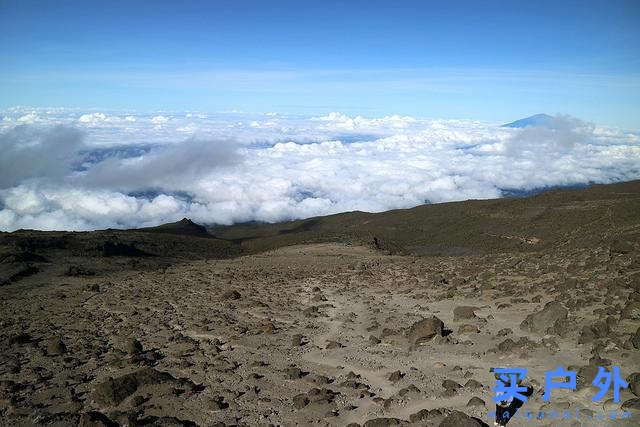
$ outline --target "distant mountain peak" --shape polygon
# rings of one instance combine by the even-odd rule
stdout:
[[[154,227],[150,227],[138,229],[140,231],[169,233],[174,234],[192,235],[199,236],[210,236],[205,227],[194,222],[187,218],[183,218],[182,220],[176,222],[164,224]]]
[[[552,127],[555,121],[555,117],[542,113],[541,114],[537,114],[505,124],[501,127],[519,128],[532,127]]]

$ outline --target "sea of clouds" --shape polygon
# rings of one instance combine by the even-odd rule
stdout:
[[[496,124],[465,120],[439,120],[400,116],[369,118],[333,113],[318,118],[275,114],[176,112],[142,113],[115,111],[15,108],[0,111],[0,230],[10,231],[22,228],[49,230],[81,230],[151,226],[187,217],[205,224],[227,224],[250,221],[280,221],[357,210],[373,212],[455,200],[494,198],[513,191],[526,191],[548,187],[640,179],[640,133],[592,125],[567,116],[556,116],[551,127],[506,128]]]

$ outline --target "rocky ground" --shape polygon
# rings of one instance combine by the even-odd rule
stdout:
[[[492,367],[527,367],[526,385],[534,391],[519,411],[546,412],[545,419],[512,419],[508,425],[639,425],[640,414],[640,215],[612,223],[608,231],[589,245],[575,245],[576,239],[536,249],[535,234],[527,237],[531,250],[471,251],[444,256],[395,255],[371,242],[318,242],[290,245],[238,256],[236,244],[203,236],[173,236],[157,233],[130,236],[135,245],[118,234],[88,234],[102,250],[89,250],[84,237],[23,232],[2,235],[0,306],[0,424],[5,425],[45,424],[90,426],[131,425],[394,425],[477,426],[494,422],[486,416],[495,409]],[[615,404],[611,389],[599,403],[591,400],[597,389],[591,385],[598,366],[617,366],[629,384]],[[545,373],[560,365],[578,373],[577,391],[554,389],[550,403],[543,402]],[[549,419],[550,411],[572,411],[572,420]],[[632,419],[608,419],[611,410],[628,411]],[[154,247],[166,253],[150,257]],[[148,239],[161,239],[161,247]]]

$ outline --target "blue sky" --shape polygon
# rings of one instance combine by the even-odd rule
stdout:
[[[0,107],[19,105],[151,110],[235,110],[313,114],[335,111],[364,115],[407,114],[425,117],[466,118],[502,122],[541,112],[570,114],[593,122],[640,130],[640,4],[634,1],[490,2],[403,2],[351,1],[347,2],[249,1],[117,2],[0,0]]]

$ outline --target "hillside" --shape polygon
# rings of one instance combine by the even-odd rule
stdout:
[[[290,425],[363,426],[482,426],[493,424],[495,367],[526,367],[527,398],[520,411],[548,415],[559,408],[572,414],[572,420],[540,420],[540,425],[590,425],[633,426],[640,416],[640,181],[573,190],[553,190],[530,198],[456,202],[374,214],[355,212],[277,224],[247,224],[207,230],[188,220],[142,230],[107,230],[78,233],[22,230],[0,236],[0,425],[159,426]],[[591,385],[600,367],[620,367],[620,375],[629,385],[614,402],[611,391],[597,402]],[[576,373],[576,390],[554,390],[551,404],[543,400],[546,373],[560,365]],[[523,415],[508,422],[509,427],[532,425]]]

